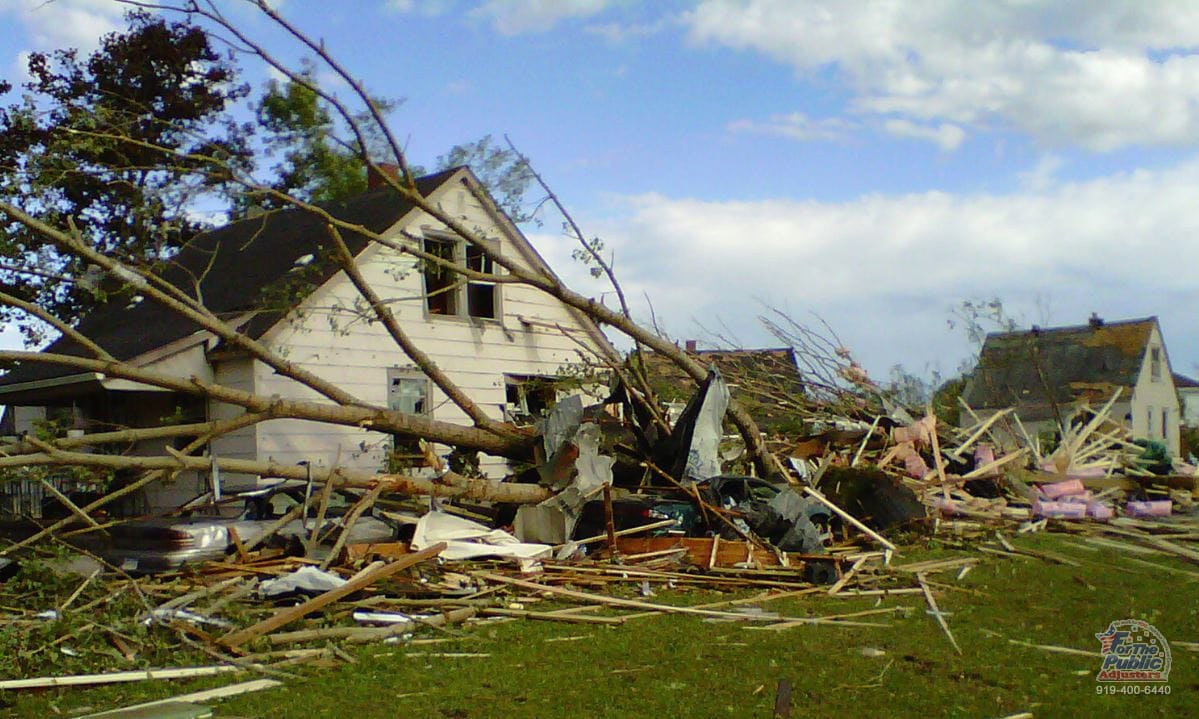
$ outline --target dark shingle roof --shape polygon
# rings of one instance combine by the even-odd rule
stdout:
[[[980,355],[978,365],[963,395],[966,402],[974,408],[999,408],[1012,406],[1047,409],[1054,403],[1062,405],[1081,400],[1105,401],[1117,387],[1129,388],[1136,384],[1147,344],[1157,323],[1156,317],[1143,319],[987,335]],[[1035,418],[1022,411],[1022,417]]]
[[[1177,373],[1172,373],[1173,381],[1176,389],[1188,389],[1199,388],[1199,381]]]
[[[160,274],[165,279],[192,295],[197,279],[205,307],[227,320],[248,311],[263,308],[267,288],[283,286],[289,278],[297,279],[297,291],[301,297],[337,273],[335,264],[320,261],[329,242],[323,223],[315,214],[299,209],[287,209],[237,221],[196,237],[172,259]],[[148,299],[130,307],[130,295],[124,294],[97,308],[79,322],[78,329],[118,359],[127,360],[200,331],[201,327]],[[414,207],[389,187],[380,187],[340,202],[321,205],[334,217],[378,233],[390,227]],[[0,386],[74,374],[79,370],[55,365],[26,363],[0,376]],[[426,197],[461,168],[454,168],[417,179],[417,189]],[[283,313],[271,310],[257,317],[245,331],[256,337],[274,325]],[[71,339],[61,338],[46,348],[45,352],[82,356],[91,356]],[[343,233],[343,238],[354,255],[364,249],[369,241],[364,235]]]

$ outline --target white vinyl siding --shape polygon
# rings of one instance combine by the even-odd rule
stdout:
[[[509,283],[500,285],[499,317],[493,320],[427,316],[424,295],[424,275],[414,258],[376,244],[358,257],[363,274],[389,306],[406,333],[489,416],[501,421],[506,400],[505,375],[556,376],[564,366],[578,364],[580,347],[595,345],[566,306],[533,288]],[[389,371],[418,371],[380,325],[330,308],[355,308],[356,291],[339,275],[306,299],[297,321],[281,323],[263,338],[271,347],[286,348],[287,358],[329,380],[365,402],[387,406]],[[289,463],[307,460],[377,471],[383,464],[389,438],[381,433],[293,420],[275,420],[261,425],[258,442],[260,458]],[[496,239],[501,255],[525,264],[514,244],[492,224],[489,217],[465,190],[455,187],[440,199],[444,206],[463,207],[464,225],[483,228],[486,235]],[[258,394],[317,400],[315,393],[255,362],[255,387]],[[467,416],[434,386],[430,388],[428,412],[437,420],[467,424]],[[438,229],[429,216],[419,216],[404,226],[412,233]],[[502,474],[502,463],[489,462],[483,467]],[[573,337],[564,336],[558,327],[565,328]],[[396,241],[403,240],[396,228]]]

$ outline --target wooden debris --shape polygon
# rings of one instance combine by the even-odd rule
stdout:
[[[98,674],[6,680],[0,681],[0,690],[7,690],[56,687],[90,685],[211,676],[216,674],[241,671],[240,667],[227,665],[215,666],[153,669]]]
[[[218,642],[227,647],[235,647],[314,612],[340,599],[422,561],[436,557],[446,547],[444,542],[360,574],[343,585],[311,599],[300,605],[279,612],[270,618],[250,627],[230,633],[220,638]]]
[[[843,519],[848,522],[881,545],[898,554],[897,547],[857,519],[834,504],[826,497],[813,487],[804,485],[803,491],[819,501]]]
[[[944,632],[957,653],[962,654],[961,649],[953,635],[945,619],[943,614],[937,605],[936,601],[922,573],[917,573],[917,580],[929,606],[933,615]]]

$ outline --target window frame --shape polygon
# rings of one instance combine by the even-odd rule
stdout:
[[[432,418],[433,413],[432,400],[432,383],[429,377],[415,368],[393,366],[386,369],[386,387],[387,393],[386,404],[389,410],[412,416],[420,416]],[[394,406],[392,398],[392,388],[399,382],[406,381],[421,382],[423,391],[422,401],[423,406],[418,412],[408,412],[401,408]],[[395,455],[403,450],[405,455],[411,458],[419,455],[419,442],[391,434],[390,439],[391,448],[389,452],[394,462]],[[407,446],[401,445],[408,442]]]
[[[493,323],[502,325],[504,317],[502,283],[483,280],[473,280],[462,275],[453,276],[452,282],[434,289],[433,292],[443,291],[450,295],[451,312],[432,312],[429,277],[430,267],[421,268],[422,309],[427,320],[441,319],[482,323]],[[500,269],[490,257],[474,245],[451,233],[437,230],[425,230],[421,235],[422,250],[429,253],[429,242],[450,246],[454,264],[465,269],[471,269],[472,260],[478,259],[481,269],[476,270],[490,274],[501,274]],[[491,292],[491,307],[493,316],[472,314],[471,288],[489,287]],[[485,239],[488,249],[495,254],[500,254],[501,242],[497,239]]]

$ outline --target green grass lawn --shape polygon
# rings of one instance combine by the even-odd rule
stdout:
[[[1151,716],[1199,716],[1199,654],[1175,646],[1168,695],[1096,695],[1098,657],[1064,655],[1010,643],[1015,640],[1098,652],[1096,635],[1116,619],[1141,618],[1151,622],[1171,641],[1199,642],[1199,580],[1133,563],[1111,550],[1087,550],[1056,534],[1014,539],[1018,547],[1053,551],[1083,563],[1077,568],[1036,559],[988,557],[959,582],[952,571],[928,577],[961,588],[937,591],[938,602],[964,652],[956,654],[919,595],[889,597],[876,606],[910,606],[908,614],[862,617],[889,627],[806,626],[775,632],[675,615],[636,619],[616,627],[517,621],[477,626],[439,636],[453,641],[432,644],[372,646],[358,651],[358,664],[302,670],[307,676],[279,688],[227,700],[219,706],[218,716],[365,719],[376,717],[770,717],[779,679],[792,682],[793,717],[926,716],[999,717],[1027,711],[1038,717]],[[228,683],[228,677],[200,682],[163,682],[5,696],[13,716],[70,716],[84,705],[101,709]],[[790,616],[821,615],[875,608],[875,598],[807,598],[767,603],[763,608]],[[713,592],[662,595],[654,600],[697,603],[730,598]],[[905,551],[898,563],[967,553],[923,548]],[[1190,572],[1199,568],[1159,555],[1148,560]],[[433,655],[458,652],[488,655],[463,659]]]

